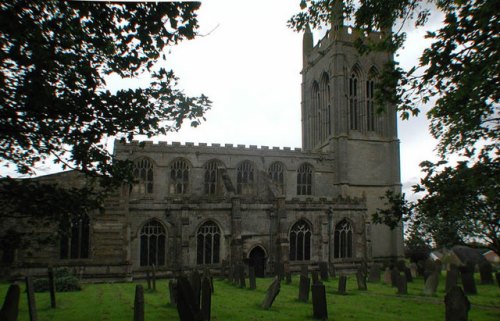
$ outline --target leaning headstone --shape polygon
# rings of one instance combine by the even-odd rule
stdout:
[[[177,301],[177,308],[179,315],[180,321],[201,321],[202,318],[199,306],[195,301],[195,296],[192,288],[190,283],[187,278],[182,276],[177,278],[177,294],[178,292]]]
[[[391,274],[392,274],[390,269],[388,268],[386,268],[384,272],[384,276],[383,280],[385,284],[390,285],[391,283]]]
[[[0,311],[0,320],[5,321],[17,321],[18,317],[19,308],[20,292],[20,287],[16,284],[10,285],[8,290],[2,307]]]
[[[321,320],[327,320],[328,318],[325,287],[322,283],[318,283],[312,285],[311,289],[312,293],[313,313],[313,318]]]
[[[368,277],[368,281],[376,283],[376,282],[380,282],[381,278],[381,273],[380,268],[378,264],[373,264],[371,268],[370,269]]]
[[[408,294],[407,287],[407,281],[406,274],[400,274],[398,278],[398,287],[397,285],[398,290],[397,294]]]
[[[261,307],[264,309],[270,309],[275,299],[279,293],[280,291],[280,281],[278,276],[276,276],[266,292],[266,295],[263,301]]]
[[[49,288],[50,294],[51,308],[56,308],[56,291],[55,284],[54,271],[52,267],[49,267],[48,272]]]
[[[314,271],[311,272],[312,276],[312,283],[313,285],[319,282],[318,272],[314,270]]]
[[[359,269],[356,274],[357,282],[358,286],[358,290],[366,291],[367,289],[366,277],[364,273],[361,269]]]
[[[153,263],[152,268],[152,283],[153,291],[156,291],[156,267]]]
[[[326,262],[320,262],[319,264],[319,268],[320,276],[322,281],[328,281],[328,263]]]
[[[395,267],[391,270],[391,277],[390,275],[391,282],[391,286],[393,287],[397,287],[397,281],[399,277],[399,269]]]
[[[28,276],[25,278],[28,307],[30,319],[30,321],[37,321],[37,311],[34,290],[32,277]]]
[[[461,267],[460,270],[461,278],[463,289],[463,290],[466,295],[477,294],[477,290],[474,278],[474,265],[466,265],[468,266]]]
[[[492,274],[493,272],[492,266],[489,262],[485,262],[480,264],[479,265],[479,270],[480,274],[481,284],[492,284],[494,283]]]
[[[454,286],[458,285],[457,284],[459,273],[457,266],[453,265],[451,265],[449,270],[448,270],[446,275],[445,292],[446,293]]]
[[[343,275],[341,275],[339,279],[338,288],[338,293],[344,295],[346,294],[346,288],[347,280],[347,276]]]
[[[460,287],[454,285],[448,292],[445,296],[445,321],[468,321],[468,312],[470,309],[470,303],[468,299]]]
[[[252,290],[256,289],[256,282],[255,269],[252,265],[250,268],[249,266],[249,286]]]
[[[407,282],[413,282],[413,277],[411,271],[412,270],[408,267],[406,267],[404,273],[406,277]]]
[[[242,264],[240,264],[238,270],[239,287],[242,288],[246,288],[245,270],[245,266]]]
[[[169,283],[169,290],[170,304],[174,306],[178,305],[177,304],[177,280],[170,280]]]
[[[191,273],[190,278],[190,283],[193,293],[194,298],[194,302],[199,309],[200,306],[200,302],[201,282],[201,278],[200,274],[197,270],[193,270]]]
[[[144,321],[144,291],[142,285],[136,285],[135,295],[134,304],[134,321]]]
[[[436,271],[428,276],[425,282],[424,290],[423,292],[428,295],[433,295],[436,293],[439,282],[439,275]]]
[[[329,265],[329,269],[330,277],[332,278],[336,278],[336,271],[335,267],[333,263],[330,263]]]
[[[308,265],[304,264],[305,265],[301,265],[301,275],[302,275],[306,277],[308,277]]]
[[[201,289],[202,287],[201,294],[201,312],[203,320],[204,321],[210,321],[211,317],[211,297],[212,293],[210,279],[207,277],[203,277],[202,282]]]
[[[300,276],[299,287],[299,293],[298,300],[302,302],[308,302],[309,296],[310,283],[310,279],[307,277],[301,274]]]

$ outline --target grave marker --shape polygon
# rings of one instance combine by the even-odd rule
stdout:
[[[37,321],[37,312],[35,296],[34,292],[33,281],[30,275],[25,278],[28,307],[30,319],[30,321]]]
[[[320,262],[319,265],[320,276],[322,281],[328,281],[328,263],[326,262]]]
[[[406,277],[407,282],[413,282],[413,277],[411,271],[412,270],[408,267],[406,267],[404,273]]]
[[[249,269],[249,285],[250,289],[255,290],[256,288],[256,283],[255,268],[252,266],[250,266]]]
[[[151,290],[151,279],[150,270],[148,267],[146,270],[147,289],[150,290]]]
[[[177,301],[177,308],[179,315],[180,321],[201,321],[202,319],[199,304],[197,306],[195,299],[195,295],[192,288],[190,283],[186,277],[180,276],[177,280],[177,294],[178,292]]]
[[[50,294],[51,308],[56,308],[56,291],[55,284],[54,271],[52,267],[49,267],[48,272],[49,288]]]
[[[406,274],[400,274],[398,278],[398,290],[397,294],[403,294],[401,295],[408,294],[407,287],[407,281]]]
[[[454,286],[458,285],[457,284],[459,273],[457,266],[453,265],[450,265],[450,269],[448,270],[446,275],[445,292],[446,293]]]
[[[311,273],[312,275],[312,279],[313,285],[319,282],[319,280],[318,271],[313,270]]]
[[[338,288],[338,293],[344,295],[346,294],[346,288],[347,280],[347,276],[343,275],[341,275],[339,279]]]
[[[493,269],[491,264],[489,262],[486,262],[479,264],[479,270],[480,274],[481,284],[492,284],[494,283],[492,273],[493,273]]]
[[[243,264],[239,264],[238,267],[238,271],[239,287],[242,288],[246,288],[245,271],[245,267]]]
[[[463,290],[466,295],[477,294],[477,290],[474,278],[474,266],[472,263],[471,265],[465,266],[460,268],[461,279],[463,288]]]
[[[327,320],[328,318],[326,298],[325,287],[322,283],[316,283],[318,284],[313,284],[311,289],[312,291],[313,314],[313,318],[321,320]]]
[[[333,263],[330,263],[329,266],[330,277],[332,278],[336,278],[336,272],[335,267]]]
[[[363,269],[358,269],[357,273],[356,274],[357,282],[358,286],[358,290],[366,291],[367,289],[366,277],[362,270]]]
[[[368,281],[371,282],[375,283],[380,282],[381,278],[381,273],[380,268],[378,264],[373,264],[369,272]]]
[[[279,293],[280,291],[280,281],[278,276],[276,276],[266,292],[266,295],[261,305],[263,309],[270,309],[275,299]]]
[[[201,294],[202,298],[201,299],[201,311],[202,317],[204,321],[210,321],[211,315],[211,298],[212,292],[211,288],[212,288],[210,280],[208,277],[203,277],[202,282],[202,284],[201,289],[202,287]]]
[[[305,265],[301,265],[301,275],[302,275],[306,277],[308,277],[308,265],[304,264]]]
[[[291,284],[292,282],[292,273],[289,271],[285,273],[286,284]]]
[[[448,292],[445,296],[445,321],[468,321],[468,312],[470,309],[470,303],[468,299],[460,287],[456,286],[452,286]]]
[[[391,283],[391,270],[387,267],[384,272],[384,283],[386,283],[388,285],[392,284]]]
[[[177,280],[170,280],[169,283],[169,290],[170,304],[174,306],[178,305],[177,304]]]
[[[190,279],[190,283],[194,298],[194,303],[198,308],[198,310],[200,306],[200,302],[201,282],[201,277],[199,272],[196,269],[191,272]]]
[[[307,277],[301,274],[300,276],[299,287],[299,295],[298,300],[302,302],[308,302],[309,296],[310,283],[310,279]]]
[[[16,284],[11,284],[8,289],[2,308],[0,310],[0,320],[5,321],[17,321],[18,317],[19,308],[20,292],[20,287]]]
[[[156,267],[153,263],[152,268],[152,283],[153,291],[156,291]]]
[[[397,283],[399,276],[399,269],[397,267],[393,267],[391,271],[390,278],[391,282],[391,286],[393,287],[397,287]]]
[[[135,295],[134,304],[134,321],[144,321],[144,293],[142,285],[136,285]]]
[[[435,272],[434,272],[428,276],[425,282],[424,293],[428,295],[433,295],[436,293],[439,282],[439,273]]]

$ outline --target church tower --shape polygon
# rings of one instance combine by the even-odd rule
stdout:
[[[301,106],[302,118],[302,150],[313,152],[321,151],[333,153],[335,177],[332,183],[337,194],[346,197],[362,196],[366,198],[368,215],[367,228],[372,244],[369,245],[374,259],[386,259],[403,255],[403,246],[402,227],[392,231],[385,226],[370,224],[370,218],[377,208],[383,208],[384,202],[380,199],[387,190],[401,191],[400,173],[399,142],[397,134],[397,115],[395,106],[388,104],[381,106],[375,105],[374,92],[380,74],[386,63],[393,59],[392,54],[381,52],[373,52],[363,55],[359,53],[354,44],[362,35],[359,31],[344,25],[342,15],[343,1],[336,1],[331,29],[314,47],[312,33],[308,27],[304,33],[303,40],[302,98]],[[382,33],[374,32],[366,36],[373,42],[382,39]]]

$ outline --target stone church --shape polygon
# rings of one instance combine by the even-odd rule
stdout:
[[[360,34],[339,22],[314,46],[311,30],[306,30],[303,37],[302,102],[302,148],[210,144],[147,142],[115,143],[114,152],[119,159],[131,159],[135,165],[134,174],[137,180],[133,186],[125,186],[107,199],[103,210],[94,212],[73,223],[71,236],[62,238],[58,244],[37,249],[31,252],[17,251],[11,266],[21,273],[40,273],[48,264],[71,267],[89,278],[103,278],[128,279],[142,275],[149,266],[154,264],[162,275],[172,275],[180,271],[207,267],[217,273],[225,265],[242,262],[254,266],[258,275],[271,274],[277,263],[285,263],[294,271],[305,263],[312,265],[322,262],[333,263],[337,269],[353,269],[363,261],[387,261],[403,256],[403,228],[391,230],[385,226],[371,223],[371,214],[385,205],[380,198],[388,190],[401,191],[396,109],[392,105],[383,106],[386,112],[377,113],[374,103],[374,86],[385,63],[393,58],[390,54],[372,53],[360,56],[353,44]],[[78,179],[74,172],[65,172],[39,178],[46,181],[64,184]],[[368,36],[380,40],[381,34],[373,33]]]

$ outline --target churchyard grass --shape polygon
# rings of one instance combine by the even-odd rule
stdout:
[[[337,321],[349,320],[370,321],[401,321],[444,320],[444,276],[441,277],[437,293],[433,296],[422,295],[423,282],[422,278],[415,279],[413,283],[408,283],[408,295],[396,295],[397,289],[383,283],[368,283],[368,291],[358,291],[355,275],[350,275],[347,282],[347,295],[337,295],[338,278],[324,282],[326,289],[329,319]],[[312,311],[311,296],[308,303],[298,302],[298,275],[294,275],[292,284],[288,285],[282,282],[281,291],[270,309],[265,311],[260,307],[267,288],[271,282],[271,278],[257,279],[257,290],[241,289],[225,281],[214,280],[215,293],[212,298],[212,320],[232,321],[245,320],[312,320]],[[135,283],[104,283],[102,284],[84,284],[82,292],[57,293],[57,309],[50,309],[50,293],[36,293],[36,301],[39,321],[119,320],[132,320]],[[469,321],[500,321],[500,288],[496,285],[481,285],[477,279],[478,295],[467,296],[473,305],[469,315]],[[167,280],[158,280],[156,292],[145,290],[145,321],[165,320],[179,320],[176,308],[169,305],[168,284]],[[22,288],[19,321],[29,321],[27,302],[24,283],[20,283]],[[0,288],[0,297],[3,301],[9,284],[1,283]]]

